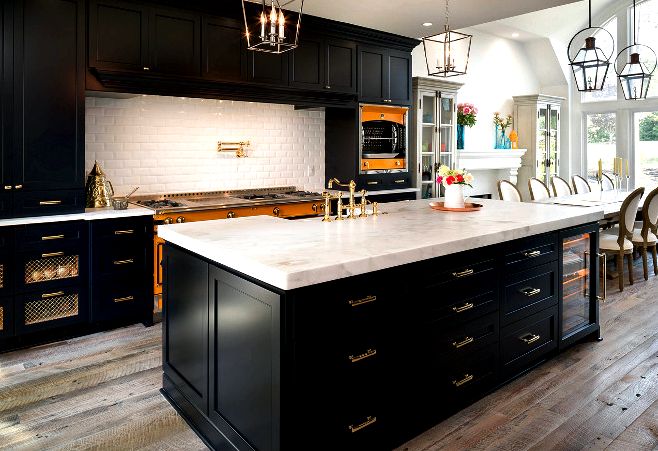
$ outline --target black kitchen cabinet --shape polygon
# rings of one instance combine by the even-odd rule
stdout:
[[[313,37],[305,37],[296,49],[290,53],[290,86],[305,89],[315,89],[345,93],[356,93],[356,44],[351,42]]]
[[[145,4],[116,1],[92,1],[90,5],[89,22],[89,66],[97,70],[128,71],[150,73],[154,72],[175,75],[200,76],[201,36],[201,15],[183,10],[154,7]]]
[[[244,33],[244,26],[242,22],[233,19],[211,16],[204,16],[202,26],[202,76],[210,80],[239,82],[246,79],[247,57],[246,43],[243,37]]]
[[[411,105],[411,53],[382,48],[359,46],[359,98],[361,102],[406,105]]]
[[[326,87],[325,82],[325,69],[324,44],[321,38],[306,37],[300,41],[299,46],[290,53],[290,86],[309,89],[322,89]]]
[[[357,45],[353,42],[329,39],[325,41],[325,47],[326,57],[325,61],[326,67],[326,85],[328,90],[353,94],[357,92]]]
[[[280,54],[276,54],[259,51],[249,51],[248,56],[248,80],[252,82],[261,83],[270,85],[287,86],[289,80],[288,53]]]
[[[0,7],[0,218],[5,218],[11,215],[11,191],[13,184],[10,158],[12,146],[11,142],[12,134],[12,78],[13,57],[12,12],[10,2],[4,2]]]
[[[12,151],[14,215],[19,216],[75,212],[83,210],[84,180],[84,15],[83,2],[75,0],[19,0],[14,3],[14,61],[13,86],[14,90]]]

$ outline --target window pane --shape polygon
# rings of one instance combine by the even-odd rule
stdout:
[[[658,51],[658,0],[649,0],[638,4],[636,13],[638,29],[636,43],[651,47],[654,51]],[[656,79],[652,79],[649,88],[648,97],[653,97],[658,96],[658,84]],[[646,49],[640,48],[640,52],[641,60],[645,60],[643,53],[644,50],[649,55],[651,52]],[[632,15],[632,8],[630,11]]]
[[[603,113],[601,114],[587,114],[587,177],[592,180],[596,180],[598,169],[598,161],[602,159],[603,168],[603,172],[607,174],[612,174],[614,159],[616,155],[616,113]]]
[[[648,190],[655,188],[658,184],[658,154],[657,150],[658,142],[658,112],[643,112],[634,114],[635,130],[634,144],[635,154],[635,187],[644,187]]]
[[[602,27],[612,35],[614,43],[614,48],[610,62],[611,62],[607,74],[603,89],[602,91],[586,92],[582,93],[581,101],[586,102],[606,100],[617,100],[617,79],[614,67],[614,63],[617,53],[617,46],[616,42],[617,30],[617,18],[613,18]],[[610,49],[603,49],[606,53]],[[594,35],[596,38],[600,32]]]

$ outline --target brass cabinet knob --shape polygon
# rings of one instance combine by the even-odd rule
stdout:
[[[227,214],[227,219],[231,219],[236,217],[236,215],[233,211],[229,211]]]
[[[278,217],[280,214],[280,209],[277,207],[276,206],[273,210],[273,214]]]
[[[23,187],[23,185],[21,184],[17,185],[15,185],[14,188],[18,190],[18,189],[22,189]]]
[[[143,66],[143,70],[146,71],[150,71],[150,67],[145,66],[144,68]]]
[[[182,216],[180,216],[176,218],[176,222],[179,223],[183,223],[185,222],[185,218]]]

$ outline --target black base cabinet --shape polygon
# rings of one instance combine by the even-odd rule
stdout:
[[[562,301],[558,281],[563,272],[562,237],[591,237],[589,252],[596,253],[596,224],[542,235],[285,292],[218,265],[168,243],[164,249],[163,393],[211,448],[278,451],[295,449],[340,450],[382,450],[394,448],[501,385],[554,355],[558,351]],[[593,322],[579,329],[579,339],[599,335],[598,315]],[[594,263],[590,280],[595,281],[598,269]]]

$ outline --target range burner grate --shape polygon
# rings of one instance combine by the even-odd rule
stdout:
[[[183,205],[182,203],[166,199],[161,200],[141,200],[137,202],[140,205],[150,208],[157,209],[169,207],[182,207]]]
[[[257,194],[252,194],[237,196],[236,197],[247,200],[261,200],[276,199],[280,199],[284,198],[284,196],[279,194],[273,193],[261,193]]]
[[[322,195],[321,194],[317,192],[305,191],[291,191],[286,193],[287,195],[299,197],[319,197]]]

